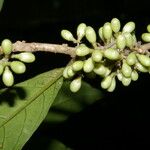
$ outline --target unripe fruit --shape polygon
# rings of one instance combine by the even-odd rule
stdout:
[[[115,33],[119,32],[120,28],[121,25],[119,20],[117,18],[113,18],[111,21],[111,27],[114,33],[115,31]]]
[[[0,65],[0,76],[2,74],[4,70],[4,67],[1,63]]]
[[[119,49],[124,49],[126,45],[126,40],[124,35],[118,35],[117,39],[116,40],[116,44]]]
[[[100,62],[102,59],[103,55],[101,51],[99,50],[94,50],[92,54],[92,58],[94,62]]]
[[[150,23],[147,27],[147,30],[150,34]]]
[[[122,31],[125,32],[129,32],[130,33],[134,31],[135,27],[135,23],[133,22],[129,22],[124,25],[126,26],[124,26]]]
[[[89,54],[90,53],[90,49],[84,44],[81,44],[80,46],[76,48],[76,55],[79,56],[85,56]]]
[[[123,74],[120,72],[118,72],[117,75],[118,80],[121,81],[122,81],[123,77]]]
[[[64,69],[63,74],[64,79],[65,78],[69,78],[68,73],[68,67],[70,66],[68,66]]]
[[[13,85],[14,83],[14,78],[12,73],[7,66],[6,68],[5,66],[5,69],[2,76],[2,80],[5,85],[8,86],[8,87]]]
[[[112,80],[110,87],[106,90],[109,92],[113,92],[115,90],[116,86],[116,83],[115,76]]]
[[[2,50],[5,55],[8,55],[12,52],[13,46],[12,42],[8,39],[6,39],[2,41],[1,46]]]
[[[100,27],[98,31],[99,35],[99,36],[103,42],[104,40],[103,31],[103,27]]]
[[[70,41],[71,41],[75,42],[76,41],[71,32],[67,30],[63,30],[61,31],[61,35],[65,40]]]
[[[132,75],[131,73],[131,78],[133,81],[137,81],[139,76],[137,72],[138,71],[133,70]]]
[[[86,24],[84,23],[82,23],[78,25],[77,30],[77,36],[79,41],[85,36]]]
[[[110,75],[106,77],[102,80],[101,85],[101,87],[104,89],[108,89],[110,86],[112,82],[112,75]]]
[[[112,31],[111,24],[107,22],[107,23],[104,24],[103,29],[103,35],[105,39],[109,41],[112,37]]]
[[[98,75],[103,76],[101,77],[105,76],[105,75],[107,71],[106,67],[102,64],[97,64],[93,71]]]
[[[137,39],[135,35],[136,34],[132,34],[133,41],[133,45],[135,45],[137,43]]]
[[[15,72],[17,74],[21,74],[25,72],[26,70],[26,66],[24,65],[25,64],[19,61],[14,61],[10,63],[10,66],[13,72]]]
[[[33,54],[29,52],[23,52],[19,54],[15,54],[11,56],[13,57],[10,58],[14,58],[18,59],[23,62],[27,63],[31,63],[35,61],[35,57],[34,54]]]
[[[92,58],[88,58],[87,61],[86,59],[83,67],[84,72],[88,73],[93,71],[94,67],[94,64]]]
[[[128,86],[131,82],[131,78],[129,78],[123,77],[122,79],[122,83],[124,86]]]
[[[75,73],[72,68],[72,66],[68,66],[67,73],[69,77],[72,77],[76,74]]]
[[[96,43],[96,33],[94,29],[90,26],[88,26],[87,28],[86,26],[86,31],[84,32],[86,32],[85,36],[86,34],[86,38],[90,43],[94,44],[92,43]]]
[[[137,57],[139,61],[142,65],[146,67],[150,67],[150,60],[149,56],[148,56],[141,54],[137,54]]]
[[[125,62],[127,61],[124,61],[121,69],[122,74],[127,78],[131,77],[132,70],[130,66]]]
[[[82,70],[84,64],[83,61],[82,61],[78,60],[80,61],[75,61],[72,65],[73,72],[74,71],[78,71]]]
[[[134,44],[133,35],[132,37],[131,33],[125,32],[124,34],[126,41],[126,46],[130,48],[132,48]]]
[[[144,73],[148,72],[148,68],[144,66],[139,62],[138,61],[135,65],[135,68],[139,71]]]
[[[112,60],[118,60],[120,57],[119,53],[116,49],[110,48],[108,50],[107,48],[104,52],[104,56],[109,59]]]
[[[133,65],[135,64],[137,60],[136,56],[134,52],[131,52],[127,57],[126,62],[127,60],[128,65],[132,66]]]
[[[143,38],[141,39],[145,42],[150,42],[150,33],[143,33],[141,38]]]
[[[79,77],[75,79],[71,82],[70,86],[70,90],[74,93],[78,91],[79,91],[79,90],[81,87],[81,77]]]

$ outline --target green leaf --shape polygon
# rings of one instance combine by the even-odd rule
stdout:
[[[80,90],[76,93],[72,93],[69,88],[70,82],[66,81],[67,82],[64,82],[62,87],[57,96],[45,120],[45,121],[50,123],[55,124],[56,122],[56,124],[66,120],[70,115],[75,113],[79,112],[91,104],[97,101],[98,100],[102,99],[103,95],[100,89],[96,89],[89,85],[89,84],[82,81],[82,86]]]
[[[2,9],[4,0],[0,0],[0,12],[1,10]]]
[[[61,75],[62,77],[62,69],[56,69],[39,75],[33,78],[21,83],[14,86],[13,88],[9,89],[4,89],[0,91],[0,150],[21,150],[24,145],[38,127],[45,117],[59,90],[61,86],[63,81]]]

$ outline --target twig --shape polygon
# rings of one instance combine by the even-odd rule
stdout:
[[[13,44],[13,52],[19,52],[23,51],[30,52],[35,52],[42,51],[56,53],[60,53],[70,55],[73,59],[75,56],[75,48],[71,47],[67,47],[69,46],[66,44],[58,45],[60,44],[54,44],[38,43],[34,43],[36,42],[31,43],[27,43],[24,41],[20,42],[22,41],[17,41],[17,42]],[[1,49],[0,47],[0,54],[2,50]]]

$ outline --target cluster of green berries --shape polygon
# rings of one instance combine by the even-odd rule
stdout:
[[[1,46],[2,54],[0,56],[0,75],[2,75],[2,80],[5,86],[12,86],[14,83],[14,77],[12,72],[16,73],[17,74],[21,74],[25,72],[26,71],[26,67],[24,63],[31,63],[35,61],[35,57],[32,53],[28,52],[24,52],[17,54],[13,54],[12,52],[13,48],[13,44],[12,43],[9,39],[6,39],[2,41]]]
[[[113,18],[110,22],[105,23],[102,27],[99,28],[98,32],[99,38],[99,42],[97,42],[97,36],[95,30],[90,26],[88,26],[84,23],[79,24],[77,28],[77,39],[75,39],[71,32],[67,30],[62,30],[61,35],[65,40],[70,41],[77,43],[75,50],[76,56],[73,62],[65,68],[63,74],[64,78],[73,80],[70,85],[70,90],[73,92],[77,92],[81,87],[82,79],[85,75],[100,76],[101,78],[101,87],[109,92],[114,92],[116,85],[116,78],[121,81],[124,86],[128,86],[132,81],[136,81],[139,76],[138,72],[150,72],[150,58],[148,53],[142,53],[137,50],[138,44],[135,34],[135,23],[131,21],[127,23],[121,29],[121,23],[117,18]],[[145,33],[141,35],[144,42],[150,42],[150,33]],[[81,41],[84,36],[91,46],[86,46],[88,45],[81,42]],[[150,25],[148,25],[147,30],[150,32]]]

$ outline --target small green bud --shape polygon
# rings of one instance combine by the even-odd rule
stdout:
[[[103,27],[100,27],[98,31],[99,35],[99,36],[103,42],[104,40],[103,31]]]
[[[8,55],[12,52],[13,46],[12,42],[8,39],[4,39],[1,44],[2,50],[5,55]]]
[[[139,61],[142,65],[146,67],[150,67],[150,60],[149,56],[147,56],[142,54],[138,54],[136,55]]]
[[[131,82],[131,78],[127,78],[123,76],[122,80],[122,84],[125,86],[128,86]]]
[[[127,61],[123,61],[123,64],[121,70],[122,74],[127,78],[131,77],[132,70],[130,66],[125,62]]]
[[[136,62],[135,67],[138,71],[145,73],[148,72],[148,68],[144,66],[139,62]]]
[[[85,61],[83,68],[84,72],[88,73],[93,71],[94,67],[94,64],[92,58],[91,57],[86,60]]]
[[[70,86],[70,90],[74,93],[78,91],[79,91],[79,90],[81,87],[81,77],[79,77],[75,79],[71,82]]]
[[[150,33],[143,33],[141,38],[143,38],[141,39],[145,42],[150,42]]]
[[[12,58],[19,59],[21,61],[27,63],[31,63],[35,61],[35,57],[34,54],[33,54],[29,52],[23,52],[19,54],[15,54],[10,57]]]
[[[123,30],[123,34],[125,32],[129,32],[130,33],[134,31],[135,27],[135,23],[133,22],[129,22],[125,24],[125,27],[124,25],[122,32]]]
[[[65,40],[75,42],[76,41],[71,32],[67,30],[62,30],[61,33],[61,35]]]
[[[84,23],[82,23],[78,25],[77,30],[77,36],[79,41],[85,36],[86,24]]]
[[[103,56],[102,52],[99,50],[94,50],[92,54],[92,58],[94,62],[100,62],[102,60]]]
[[[120,55],[118,51],[117,50],[112,48],[109,48],[104,51],[104,56],[109,59],[112,60],[118,60],[120,57]]]
[[[2,80],[5,85],[8,86],[8,87],[13,85],[14,83],[14,78],[12,73],[7,66],[6,66],[2,76]]]
[[[93,44],[94,43],[96,43],[96,33],[94,29],[90,26],[89,26],[87,27],[86,28],[86,32],[85,30],[86,34],[86,38],[89,42]]]
[[[121,25],[120,21],[118,20],[120,19],[114,18],[111,20],[111,27],[114,33],[115,31],[115,33],[119,32]]]
[[[134,44],[133,35],[132,37],[131,33],[125,32],[124,34],[126,41],[126,46],[130,48],[132,48]]]
[[[90,49],[84,44],[81,44],[80,46],[76,48],[76,55],[79,56],[85,56],[89,54],[90,53]]]
[[[10,66],[13,72],[15,72],[17,74],[21,74],[25,72],[26,70],[26,66],[24,65],[25,64],[19,61],[14,61],[10,63]]]
[[[108,89],[110,86],[112,82],[112,75],[110,75],[106,77],[102,80],[101,85],[101,87],[104,89]]]
[[[97,64],[93,71],[98,75],[103,76],[101,77],[105,76],[105,75],[107,71],[106,67],[102,64],[100,63],[98,64]]]
[[[135,45],[137,43],[137,39],[135,35],[136,34],[132,34],[133,41],[133,45]]]
[[[72,77],[76,74],[75,73],[72,68],[72,66],[68,66],[67,72],[68,76],[68,77]]]
[[[139,76],[137,72],[138,71],[133,70],[132,75],[131,73],[131,78],[133,81],[137,81]]]
[[[116,44],[119,49],[124,49],[126,45],[126,41],[125,36],[120,34],[120,36],[119,34],[116,40]]]
[[[63,77],[67,79],[68,78],[69,78],[68,74],[68,70],[69,66],[68,66],[64,69],[63,73]]]
[[[147,27],[147,30],[150,34],[150,23]]]
[[[113,92],[115,90],[116,86],[116,83],[115,76],[112,80],[110,87],[106,90],[109,92]]]
[[[0,76],[2,74],[4,70],[4,67],[1,63],[0,65]]]
[[[135,64],[137,60],[136,56],[134,52],[131,52],[127,57],[126,62],[127,60],[128,65],[132,66],[133,65]]]
[[[118,80],[121,81],[122,81],[123,77],[123,74],[120,72],[118,72],[117,75]]]
[[[107,22],[107,23],[104,24],[103,29],[103,35],[105,39],[109,41],[112,37],[112,31],[111,24]]]
[[[84,64],[83,61],[77,60],[79,61],[75,61],[72,65],[73,72],[74,70],[75,72],[78,71],[82,70]]]

